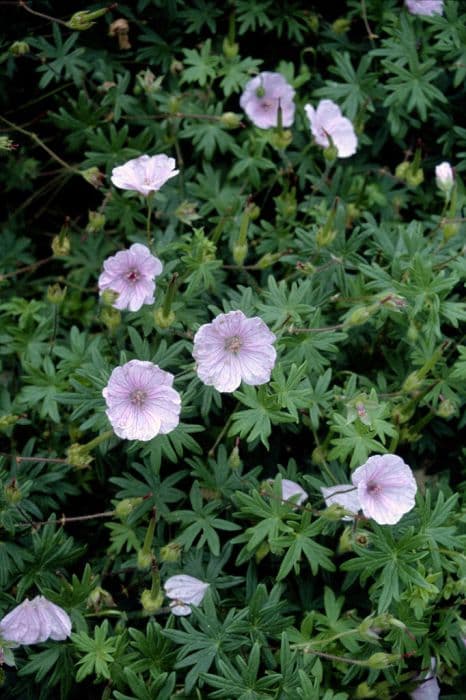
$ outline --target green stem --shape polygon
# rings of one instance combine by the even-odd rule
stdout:
[[[146,231],[147,241],[149,249],[151,249],[152,243],[151,227],[152,209],[152,194],[147,195],[147,214]]]
[[[85,448],[90,451],[103,442],[104,442],[114,435],[113,430],[105,431],[95,438],[81,447]]]

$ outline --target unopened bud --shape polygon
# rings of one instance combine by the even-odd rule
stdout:
[[[144,549],[140,549],[137,553],[137,567],[142,570],[150,568],[153,560],[153,555],[151,551],[145,551]]]
[[[9,137],[5,136],[0,136],[0,151],[11,151],[17,148],[17,144],[14,143]]]
[[[22,494],[15,478],[12,482],[4,487],[4,498],[10,505],[14,505],[18,503],[22,500]]]
[[[171,542],[166,545],[160,549],[160,560],[164,562],[174,563],[179,561],[181,557],[182,551],[182,545],[176,542]]]
[[[312,452],[311,459],[313,464],[318,465],[325,464],[327,455],[326,449],[321,446],[316,446]]]
[[[317,33],[317,32],[319,28],[319,18],[317,14],[315,13],[309,13],[305,18],[305,20],[309,28],[312,32]]]
[[[0,430],[4,430],[15,424],[19,419],[19,416],[11,414],[5,414],[7,415],[0,416]]]
[[[58,304],[62,303],[65,298],[67,289],[66,287],[62,288],[58,283],[52,284],[54,285],[49,285],[47,291],[47,299],[50,303],[59,305]]]
[[[93,211],[89,210],[88,215],[88,223],[86,227],[86,233],[90,234],[94,234],[102,230],[106,222],[106,218],[104,214],[97,211]]]
[[[176,316],[173,310],[170,310],[167,314],[162,307],[158,307],[154,312],[154,322],[158,327],[163,329],[168,328],[173,325],[176,320]]]
[[[197,206],[195,202],[184,200],[177,208],[174,213],[177,218],[183,223],[188,224],[200,218],[199,214],[197,212]]]
[[[364,700],[368,698],[373,698],[377,696],[377,690],[372,688],[365,682],[358,684],[355,693],[353,697],[357,700]]]
[[[115,507],[115,514],[122,520],[126,520],[136,507],[143,501],[143,497],[134,497],[130,498],[126,498],[119,501]]]
[[[367,664],[370,669],[377,670],[381,670],[387,668],[395,663],[401,659],[400,655],[396,654],[392,654],[381,652],[372,654],[367,661]]]
[[[444,241],[446,242],[456,235],[459,230],[459,223],[452,221],[448,220],[441,224],[441,229],[443,233]]]
[[[281,129],[272,132],[269,136],[269,140],[271,145],[277,149],[282,150],[287,148],[291,144],[293,137],[292,132],[287,129]]]
[[[337,554],[340,555],[345,554],[353,550],[353,527],[346,527],[345,528],[340,537],[337,550]]]
[[[402,387],[402,391],[407,393],[411,393],[417,391],[422,387],[423,381],[418,371],[414,371],[410,373],[403,383]]]
[[[229,467],[234,470],[239,469],[242,465],[242,461],[240,456],[239,449],[238,445],[235,445],[232,450],[229,457],[228,462]]]
[[[264,541],[260,544],[255,553],[255,557],[256,563],[260,563],[270,552],[270,548],[268,543]]]
[[[338,150],[336,146],[334,145],[329,145],[331,146],[328,146],[323,150],[323,154],[326,161],[330,163],[334,162],[337,159],[338,155]]]
[[[249,219],[253,221],[258,219],[261,213],[261,209],[258,205],[254,203],[250,203],[247,207]]]
[[[116,36],[118,40],[119,48],[122,50],[128,50],[132,47],[129,41],[129,24],[127,20],[123,18],[119,18],[112,23],[109,28],[109,36]]]
[[[374,305],[366,307],[360,307],[353,310],[349,316],[345,321],[345,326],[350,327],[361,325],[367,322],[375,312]]]
[[[437,165],[435,169],[436,183],[438,187],[448,198],[454,185],[455,178],[454,177],[454,172],[449,162],[442,162],[441,164]]]
[[[52,250],[55,256],[60,257],[64,257],[68,255],[70,251],[70,241],[69,237],[65,234],[65,235],[60,234],[53,237],[51,246]]]
[[[400,425],[409,421],[412,417],[415,411],[415,407],[412,401],[409,401],[405,404],[403,404],[394,406],[391,412],[391,416],[393,421],[396,425]]]
[[[67,449],[66,456],[67,462],[78,469],[84,469],[88,468],[93,460],[93,458],[90,454],[86,446],[78,443],[74,443]]]
[[[351,25],[351,20],[344,18],[339,18],[333,22],[331,26],[332,30],[337,34],[344,34],[350,29]]]
[[[274,264],[282,257],[282,253],[267,253],[261,257],[257,263],[255,264],[255,268],[262,270],[272,266]]]
[[[237,265],[242,266],[247,256],[248,252],[248,247],[247,243],[242,244],[237,242],[233,247],[233,259]]]
[[[93,608],[96,612],[106,608],[115,607],[115,603],[110,593],[104,589],[102,587],[98,586],[90,593],[87,599],[86,604],[87,608]]]
[[[119,297],[119,293],[113,290],[109,289],[105,289],[100,296],[100,300],[103,306],[113,306]]]
[[[446,419],[452,417],[457,411],[457,406],[452,400],[446,399],[440,402],[437,408],[436,414],[440,417]]]
[[[80,172],[80,173],[85,180],[95,188],[99,188],[102,184],[104,180],[105,176],[97,167],[93,166],[85,170]]]
[[[234,58],[238,55],[239,45],[235,42],[230,41],[230,40],[227,36],[223,42],[222,49],[223,47],[223,53],[226,58],[230,60]]]
[[[241,119],[239,115],[233,112],[224,112],[220,117],[220,123],[224,126],[229,129],[235,129],[239,127],[241,123]]]
[[[171,114],[175,114],[179,112],[180,110],[181,104],[180,99],[179,97],[175,95],[171,95],[168,100],[167,104],[168,112]]]
[[[69,28],[74,30],[79,31],[87,30],[95,24],[94,20],[102,16],[110,9],[106,7],[99,10],[91,11],[80,11],[76,12],[66,24]]]
[[[320,227],[316,235],[316,244],[320,247],[324,247],[330,245],[333,241],[337,235],[337,231],[333,228],[329,228],[325,227]]]
[[[412,187],[416,187],[420,185],[424,180],[424,173],[421,167],[416,170],[410,168],[406,175],[406,183]]]
[[[28,43],[24,41],[16,41],[9,47],[9,52],[13,55],[17,56],[21,56],[26,54],[30,52],[30,47]]]
[[[152,614],[158,611],[162,606],[164,598],[164,594],[162,590],[154,597],[150,589],[145,589],[141,596],[141,603],[143,608],[147,613]]]
[[[121,314],[119,310],[114,308],[110,306],[102,306],[100,314],[100,318],[103,324],[107,327],[109,331],[113,331],[118,328],[121,323]]]

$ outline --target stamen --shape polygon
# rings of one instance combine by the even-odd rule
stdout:
[[[130,396],[131,403],[138,406],[142,406],[144,403],[147,397],[147,393],[142,390],[138,389],[134,391],[133,391]]]
[[[226,340],[224,345],[224,349],[233,353],[238,353],[242,346],[242,341],[240,337],[235,335],[231,337]]]

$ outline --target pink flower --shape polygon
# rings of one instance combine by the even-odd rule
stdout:
[[[191,614],[191,605],[199,606],[202,601],[209,586],[209,584],[191,576],[182,574],[170,577],[164,584],[165,595],[173,601],[170,604],[171,612],[177,616],[185,616]]]
[[[129,160],[123,165],[113,168],[112,172],[111,181],[116,187],[127,190],[134,190],[145,196],[149,195],[153,191],[157,191],[171,178],[177,175],[180,171],[175,169],[176,165],[175,159],[162,154],[154,156],[143,155],[137,158]]]
[[[276,337],[259,317],[248,318],[238,310],[217,316],[212,323],[202,325],[194,336],[193,356],[197,363],[196,370],[199,377],[204,384],[214,386],[219,392],[234,392],[243,380],[248,385],[259,385],[268,382],[276,359],[276,351],[272,344]]]
[[[454,172],[449,162],[443,162],[436,166],[435,169],[436,183],[440,190],[441,190],[447,194],[450,194],[454,184]]]
[[[305,105],[305,111],[310,123],[312,133],[317,144],[326,148],[330,146],[331,140],[337,151],[338,157],[345,158],[353,155],[356,151],[358,142],[352,122],[345,117],[343,117],[339,106],[330,100],[323,100],[319,102],[316,110],[309,104]]]
[[[43,642],[50,638],[54,640],[63,640],[71,635],[71,621],[67,613],[60,607],[40,595],[31,600],[27,599],[17,606],[0,621],[0,635],[4,640],[18,644],[30,645]]]
[[[288,479],[282,478],[282,498],[284,501],[288,501],[292,498],[298,496],[294,499],[295,505],[300,505],[308,499],[308,495],[304,489],[300,485],[293,481]]]
[[[352,482],[357,487],[360,504],[365,516],[373,519],[380,524],[396,524],[402,516],[414,507],[417,488],[416,482],[409,466],[397,455],[388,454],[386,455],[376,455],[369,458],[366,463],[356,469],[352,475]]]
[[[438,700],[440,696],[440,688],[435,673],[436,664],[435,657],[431,657],[431,667],[420,684],[414,691],[410,692],[410,697],[414,700]],[[417,680],[420,680],[419,675]]]
[[[356,515],[361,508],[361,504],[359,500],[358,491],[356,487],[349,484],[339,484],[328,487],[322,487],[321,490],[327,506],[337,504],[353,515]],[[342,520],[347,521],[353,520],[354,518],[348,515],[343,517]]]
[[[152,362],[136,360],[132,360],[121,366],[116,368],[112,371],[107,385],[102,392],[107,404],[106,413],[116,435],[124,439],[146,441],[150,440],[159,434],[166,434],[177,428],[181,407],[181,399],[179,393],[172,387],[174,376],[170,373],[162,370]]]
[[[288,127],[292,125],[294,119],[295,105],[293,99],[295,92],[280,73],[269,72],[265,71],[259,74],[248,82],[240,99],[240,105],[254,125],[260,128],[265,129],[278,126],[278,110],[280,106],[282,113],[282,125]]]
[[[154,278],[161,274],[163,267],[161,261],[150,253],[149,249],[144,245],[135,243],[127,250],[121,251],[106,259],[103,266],[104,270],[99,277],[98,283],[100,294],[107,289],[118,293],[118,299],[111,305],[115,308],[122,310],[138,311],[145,304],[152,304],[154,300],[155,283]]]
[[[405,5],[408,10],[411,14],[425,16],[431,16],[435,14],[443,14],[443,0],[405,0]]]

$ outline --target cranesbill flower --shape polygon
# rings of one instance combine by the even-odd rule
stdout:
[[[170,577],[164,584],[164,589],[167,597],[171,599],[170,607],[173,614],[179,616],[185,616],[191,614],[191,605],[197,606],[201,603],[208,588],[209,584],[189,575],[182,574]]]
[[[147,196],[153,191],[157,191],[171,178],[177,175],[180,171],[175,169],[176,165],[175,159],[169,157],[164,154],[153,156],[143,155],[139,157],[128,161],[122,165],[113,168],[111,179],[112,183],[117,187],[123,189],[136,191],[143,195]]]
[[[0,621],[0,635],[4,640],[18,644],[30,645],[43,642],[50,638],[59,641],[66,639],[71,633],[71,621],[69,616],[62,608],[40,595],[31,600],[27,599],[17,606]]]
[[[347,118],[343,116],[338,105],[330,100],[321,100],[315,110],[310,104],[305,105],[305,111],[310,123],[311,131],[317,144],[326,148],[332,143],[337,150],[338,157],[343,158],[351,156],[356,152],[358,142],[352,122]]]
[[[300,485],[295,482],[291,480],[282,478],[281,485],[282,483],[282,500],[287,501],[296,496],[298,497],[293,500],[297,505],[301,505],[303,503],[308,499],[308,495],[304,489]]]
[[[437,14],[443,14],[443,0],[405,0],[405,5],[408,10],[411,14],[417,15],[430,16]]]
[[[451,193],[454,183],[454,172],[449,162],[443,162],[436,166],[435,169],[436,183],[440,190],[441,190],[447,194]]]
[[[356,515],[361,508],[361,504],[359,498],[357,488],[350,484],[340,484],[322,488],[321,489],[326,505],[329,506],[336,504],[340,506],[350,513]],[[341,518],[346,521],[354,519],[349,515]]]
[[[425,676],[423,680],[417,679],[421,682],[414,691],[410,692],[410,697],[414,700],[438,700],[440,696],[440,688],[435,673],[436,662],[435,661],[435,657],[431,657],[431,668]]]
[[[131,311],[137,311],[145,304],[150,304],[154,303],[155,277],[161,274],[163,267],[161,261],[156,257],[152,255],[148,247],[135,242],[128,250],[121,251],[110,257],[104,261],[103,270],[98,281],[101,296],[105,290],[111,290],[118,293],[118,297],[112,305],[119,310],[127,309]]]
[[[282,126],[288,127],[292,125],[294,119],[295,105],[293,99],[295,92],[292,86],[288,84],[284,77],[279,73],[265,71],[257,75],[247,83],[240,99],[240,105],[254,125],[260,128],[265,129],[278,126],[278,111],[280,106],[282,114]]]
[[[414,507],[417,485],[410,467],[397,455],[388,454],[386,455],[376,455],[369,458],[366,463],[356,469],[352,475],[352,482],[357,487],[358,495],[362,510],[365,516],[373,519],[380,524],[396,524],[402,516]]]
[[[242,311],[236,310],[216,317],[211,323],[202,325],[194,336],[193,356],[196,361],[196,371],[203,384],[214,386],[219,392],[234,392],[243,380],[247,385],[259,385],[268,382],[276,359],[276,351],[272,344],[276,337],[259,317],[247,318]]]
[[[177,428],[181,407],[181,399],[179,394],[172,386],[174,378],[172,374],[161,369],[150,361],[131,360],[125,364],[114,369],[111,374],[107,385],[102,392],[107,405],[106,413],[116,435],[125,439],[145,441],[150,440],[159,434],[166,434]]]

